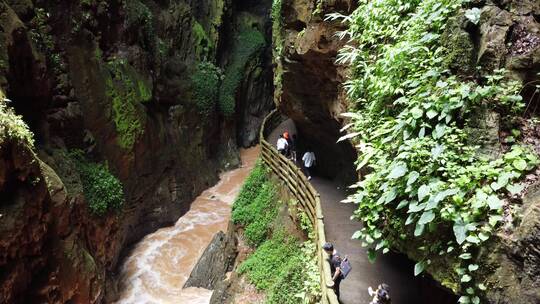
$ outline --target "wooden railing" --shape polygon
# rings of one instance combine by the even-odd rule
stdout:
[[[338,300],[333,288],[334,284],[331,275],[330,267],[327,256],[322,247],[326,240],[324,225],[319,193],[313,187],[297,165],[279,153],[275,147],[267,141],[267,138],[272,132],[284,119],[278,111],[274,110],[264,119],[260,132],[260,142],[262,158],[264,162],[287,186],[289,190],[298,201],[302,209],[305,211],[314,227],[317,247],[317,254],[322,294],[322,303],[329,304],[339,304]]]

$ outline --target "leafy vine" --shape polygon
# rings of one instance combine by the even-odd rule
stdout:
[[[540,162],[528,147],[514,143],[501,155],[491,158],[480,153],[467,129],[473,127],[471,119],[481,111],[494,111],[515,114],[523,110],[524,105],[518,93],[521,84],[506,79],[504,70],[495,71],[490,76],[474,81],[453,75],[448,66],[448,50],[440,41],[449,19],[456,15],[466,1],[448,0],[362,0],[352,15],[330,14],[327,19],[342,19],[350,26],[340,36],[349,37],[351,43],[344,48],[338,57],[338,63],[351,65],[352,75],[345,85],[349,97],[356,102],[350,113],[344,114],[353,121],[343,129],[351,131],[341,139],[354,139],[360,151],[357,167],[364,175],[362,180],[353,186],[358,190],[346,200],[358,204],[354,217],[364,223],[363,228],[355,234],[369,250],[369,257],[374,258],[377,251],[388,252],[392,246],[413,239],[423,257],[415,266],[415,275],[422,273],[435,256],[446,256],[454,267],[456,284],[450,287],[462,294],[459,303],[480,303],[481,291],[487,287],[474,278],[480,266],[473,261],[479,247],[488,240],[505,219],[504,213],[508,206],[508,198],[523,191],[523,185],[516,181]],[[466,18],[478,16],[470,11]]]

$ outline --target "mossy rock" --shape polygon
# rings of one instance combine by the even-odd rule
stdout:
[[[106,79],[106,92],[111,101],[113,118],[118,135],[118,144],[123,148],[130,151],[139,137],[144,133],[145,119],[144,108],[141,104],[152,99],[152,85],[136,72],[135,69],[122,59],[114,59],[108,62],[107,67],[110,74]]]
[[[195,56],[200,60],[205,60],[209,58],[213,51],[215,47],[213,41],[211,40],[201,24],[196,21],[194,21],[192,28],[193,39],[193,43],[195,46]]]
[[[457,15],[449,20],[447,27],[441,38],[447,51],[447,55],[445,57],[445,64],[457,73],[463,75],[470,75],[474,73],[476,63],[475,60],[475,47],[471,35],[465,30],[465,26],[469,23],[465,17],[465,13],[462,9]]]
[[[244,74],[247,64],[256,56],[258,56],[265,45],[265,39],[262,33],[254,28],[240,32],[236,37],[232,51],[232,57],[225,70],[224,80],[220,91],[219,108],[223,115],[230,117],[235,113],[236,95],[237,89],[244,78]]]

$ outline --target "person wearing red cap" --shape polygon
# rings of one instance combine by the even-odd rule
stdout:
[[[287,142],[287,148],[285,152],[285,156],[290,157],[290,149],[291,141],[290,136],[288,131],[286,131],[283,133],[283,137]]]

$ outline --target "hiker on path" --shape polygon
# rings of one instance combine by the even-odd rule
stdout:
[[[286,154],[284,154],[288,157],[290,157],[290,155],[291,141],[288,130],[283,133],[283,137],[287,142]]]
[[[280,135],[279,139],[277,141],[277,149],[280,154],[285,155],[286,155],[288,146],[288,142],[287,141],[283,136],[284,135]]]
[[[343,274],[342,276],[341,267],[342,259],[338,251],[334,247],[332,243],[324,243],[323,248],[329,256],[329,260],[331,269],[332,279],[334,282],[334,290],[337,296],[338,300],[340,296],[340,284],[343,279]]]
[[[387,284],[383,283],[384,284],[380,284],[376,290],[373,290],[372,287],[369,287],[368,290],[369,295],[373,297],[372,302],[371,300],[370,304],[390,304],[391,302],[390,296],[389,293],[389,287]]]
[[[297,161],[297,135],[295,134],[293,134],[289,144],[291,155],[291,160],[295,162]]]
[[[307,151],[305,153],[302,158],[306,172],[307,177],[308,175],[308,180],[311,180],[312,176],[312,168],[315,164],[316,160],[315,155],[312,151],[311,148],[308,147]]]

